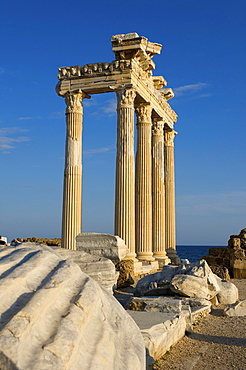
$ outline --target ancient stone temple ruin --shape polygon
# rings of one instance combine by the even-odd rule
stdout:
[[[76,249],[75,237],[81,233],[82,173],[82,132],[83,100],[90,98],[94,94],[110,92],[115,92],[117,97],[117,146],[115,196],[115,234],[124,240],[130,251],[126,258],[143,261],[151,261],[158,260],[166,263],[179,260],[176,254],[174,159],[174,140],[175,136],[174,125],[177,119],[177,115],[171,108],[168,102],[174,95],[172,89],[164,87],[168,84],[162,76],[153,76],[152,71],[155,67],[152,57],[160,53],[162,45],[148,41],[147,37],[139,37],[137,33],[112,36],[112,49],[116,59],[112,62],[97,63],[59,68],[57,91],[58,95],[65,98],[67,131],[66,142],[66,156],[65,163],[62,232],[62,247],[70,249]],[[137,150],[135,156],[134,149],[134,112],[137,118]]]

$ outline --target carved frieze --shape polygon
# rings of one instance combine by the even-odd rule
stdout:
[[[64,67],[58,68],[58,79],[60,80],[77,78],[82,77],[90,77],[104,75],[109,75],[117,71],[121,72],[127,69],[132,69],[132,64],[131,60],[117,60],[110,63],[107,62],[103,63],[97,63],[87,64],[83,66],[77,65],[78,66]]]

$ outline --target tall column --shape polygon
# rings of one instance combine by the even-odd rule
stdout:
[[[155,120],[152,127],[152,221],[153,227],[152,226],[153,237],[153,257],[156,259],[161,260],[164,264],[168,264],[170,261],[166,254],[165,244],[166,246],[165,237],[165,192],[164,169],[164,122]]]
[[[65,96],[65,101],[67,106],[66,111],[66,125],[67,123],[66,140],[65,167],[64,174],[63,203],[62,230],[62,247],[69,249],[76,249],[76,236],[81,233],[82,213],[82,106],[83,92],[68,92]]]
[[[121,90],[116,92],[117,96],[117,111],[118,115],[117,130],[117,146],[116,169],[115,207],[115,234],[121,237],[125,242],[129,249],[129,254],[125,257],[134,260],[136,256],[135,249],[135,196],[134,149],[134,100],[136,96],[136,92],[132,89],[127,90]]]
[[[152,109],[151,104],[141,103],[136,107],[138,136],[137,142],[136,165],[136,241],[137,257],[139,260],[154,261],[152,250],[152,177],[152,173],[151,169],[152,165],[151,156],[151,133],[152,121],[151,117]]]
[[[164,152],[165,156],[165,178],[166,210],[166,250],[169,257],[173,263],[181,262],[176,253],[176,226],[175,203],[175,190],[174,167],[174,137],[178,133],[165,127],[165,142],[164,140],[165,148]]]

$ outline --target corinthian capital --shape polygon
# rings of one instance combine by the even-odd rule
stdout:
[[[152,128],[152,134],[156,136],[163,136],[164,134],[163,130],[164,126],[164,122],[163,121],[159,121],[155,120],[153,123]]]
[[[134,102],[136,95],[136,91],[133,89],[126,89],[124,90],[120,90],[116,92],[117,96],[118,108],[124,107],[128,107],[133,108],[134,106]]]
[[[68,92],[65,96],[65,101],[67,106],[66,110],[66,114],[73,113],[82,113],[82,102],[84,95],[84,93],[82,92],[75,92],[77,93],[72,92]]]
[[[173,130],[169,130],[165,129],[164,132],[164,142],[165,146],[174,147],[174,138],[177,133],[177,132]]]
[[[151,117],[152,109],[151,105],[148,103],[141,103],[136,107],[136,111],[138,122],[139,123],[151,123],[152,121]]]

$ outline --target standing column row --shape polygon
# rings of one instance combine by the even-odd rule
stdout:
[[[117,110],[118,114],[117,135],[115,222],[115,234],[124,239],[129,249],[128,258],[135,259],[137,255],[138,260],[152,261],[156,259],[167,260],[166,251],[173,262],[177,262],[175,235],[175,202],[174,179],[174,147],[173,140],[176,133],[172,130],[165,129],[165,141],[163,134],[164,121],[152,121],[152,106],[148,103],[135,103],[136,93],[134,89],[124,89],[117,92]],[[76,236],[81,233],[82,215],[82,119],[83,113],[82,104],[83,98],[88,96],[80,91],[65,94],[67,131],[66,140],[66,151],[64,177],[62,228],[62,248],[76,249]],[[137,117],[137,129],[138,133],[136,159],[136,174],[134,167],[134,106]]]
[[[147,103],[134,103],[136,92],[132,89],[117,91],[117,110],[118,114],[117,129],[116,187],[115,212],[115,234],[124,239],[129,249],[129,253],[126,258],[135,259],[136,255],[139,260],[146,261],[160,260],[165,264],[170,262],[169,256],[176,263],[175,225],[174,151],[173,141],[175,134],[174,130],[168,131],[164,130],[164,122],[161,120],[152,122],[152,106]],[[134,177],[134,104],[137,117],[137,132],[136,172]]]

